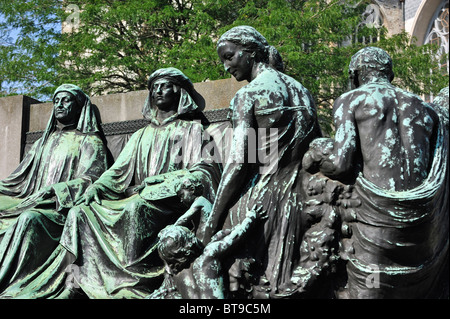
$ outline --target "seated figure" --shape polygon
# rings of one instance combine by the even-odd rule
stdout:
[[[175,222],[187,209],[178,199],[175,186],[185,179],[195,180],[201,183],[204,191],[202,195],[210,201],[214,201],[214,191],[219,179],[219,172],[217,164],[202,157],[202,138],[203,127],[201,123],[194,120],[199,113],[200,101],[191,81],[179,70],[172,67],[158,70],[151,74],[148,84],[149,93],[143,108],[143,116],[150,121],[147,125],[133,134],[112,166],[99,177],[86,191],[79,203],[69,211],[60,242],[62,249],[58,256],[59,263],[49,265],[47,272],[52,272],[51,280],[62,282],[56,289],[45,297],[69,298],[78,293],[92,299],[127,298],[143,298],[160,286],[164,273],[163,263],[157,254],[158,232],[166,226]],[[60,271],[68,267],[73,271],[65,277]],[[72,279],[70,287],[64,287],[64,281],[68,278]]]
[[[40,270],[57,247],[59,242],[68,211],[84,193],[88,187],[107,169],[107,149],[101,134],[100,127],[89,98],[79,87],[71,84],[63,84],[55,90],[53,97],[53,109],[48,124],[42,137],[35,142],[15,171],[0,183],[0,297],[14,297],[13,291],[20,291]]]

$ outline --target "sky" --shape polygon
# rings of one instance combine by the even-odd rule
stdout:
[[[9,90],[17,86],[17,84],[13,83],[8,85],[5,81],[4,82],[1,73],[0,76],[1,83],[0,87],[0,91],[11,91]],[[18,34],[18,30],[11,30],[10,35],[12,41],[16,41],[14,40],[16,39]],[[0,14],[0,23],[4,22],[5,20],[4,16],[1,12]],[[0,45],[4,45],[6,44],[0,37]]]
[[[19,82],[16,82],[8,83],[2,78],[2,74],[0,74],[0,94],[5,94],[3,93],[9,94],[13,93],[20,94],[27,94],[25,93],[29,91]],[[3,41],[6,40],[4,38],[0,38],[0,46],[3,45],[10,45],[14,43],[19,35],[19,29],[15,29],[11,28],[10,31],[9,35],[9,39],[7,41]],[[5,18],[3,14],[0,11],[0,23],[5,22]],[[50,97],[43,96],[44,101]]]

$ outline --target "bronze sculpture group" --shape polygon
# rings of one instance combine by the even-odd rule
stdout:
[[[238,80],[250,82],[237,92],[230,104],[232,135],[229,155],[219,162],[203,148],[201,116],[202,102],[192,83],[181,71],[171,67],[155,71],[148,80],[149,93],[142,112],[150,124],[134,133],[113,165],[108,165],[106,146],[89,98],[79,87],[67,84],[60,86],[53,96],[54,109],[43,137],[37,141],[18,167],[7,179],[0,181],[0,298],[255,298],[448,298],[448,99],[437,99],[436,104],[426,103],[417,96],[393,86],[392,60],[386,52],[376,47],[363,48],[353,56],[350,63],[352,89],[334,101],[333,112],[336,133],[334,139],[322,137],[313,97],[303,85],[283,72],[283,63],[279,53],[251,26],[239,26],[227,31],[218,41],[217,52],[226,70]]]

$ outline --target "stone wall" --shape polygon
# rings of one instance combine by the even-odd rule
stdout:
[[[26,132],[29,130],[30,106],[32,104],[39,103],[39,101],[33,99],[22,95],[14,96],[0,98],[0,179],[7,177],[18,165],[23,155],[24,150],[25,136]]]
[[[10,97],[0,98],[0,179],[7,177],[19,164],[24,152],[26,137],[31,135],[35,132],[44,131],[52,110],[52,102],[43,103],[25,96],[15,96]],[[139,120],[143,118],[141,112],[143,105],[148,94],[147,90],[101,96],[95,96],[91,98],[92,103],[98,107],[100,114],[101,120],[103,124]],[[227,109],[231,100],[239,88],[246,84],[246,82],[238,82],[233,78],[222,80],[194,83],[195,89],[202,95],[205,100],[205,111],[210,112],[214,110],[220,110]]]

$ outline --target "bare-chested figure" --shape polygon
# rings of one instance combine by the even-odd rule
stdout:
[[[384,50],[374,47],[369,47],[361,50],[353,56],[350,65],[350,78],[354,89],[341,96],[335,101],[333,111],[336,130],[334,146],[332,152],[334,156],[328,156],[322,159],[320,170],[329,177],[344,179],[355,168],[355,164],[362,165],[361,169],[364,177],[379,187],[396,191],[411,189],[421,184],[427,176],[433,156],[432,149],[436,136],[438,117],[433,108],[415,95],[390,84],[394,76],[392,69],[392,61],[390,57]]]
[[[444,118],[439,117],[432,105],[421,100],[418,96],[396,87],[391,84],[393,78],[392,61],[388,54],[380,48],[368,47],[359,51],[352,57],[349,68],[353,89],[340,97],[334,102],[335,139],[320,138],[313,141],[303,159],[303,167],[312,173],[320,172],[328,177],[350,185],[353,195],[341,199],[350,202],[337,208],[342,222],[341,254],[346,262],[346,281],[339,293],[339,298],[448,298],[448,258],[449,246],[448,233],[449,229],[448,208],[448,134]]]

